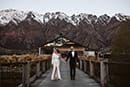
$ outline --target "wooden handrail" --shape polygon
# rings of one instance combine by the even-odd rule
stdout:
[[[130,65],[130,63],[126,62],[119,62],[110,61],[106,62],[103,63],[107,64],[119,64]]]
[[[27,64],[28,62],[32,63],[33,62],[45,61],[50,59],[44,59],[42,60],[36,60],[32,61],[34,60],[30,61],[24,61],[13,62],[9,62],[5,63],[4,61],[4,63],[0,63],[2,65],[6,65],[19,64]]]
[[[52,63],[50,63],[50,57],[49,59],[45,59],[32,61],[28,61],[14,62],[4,63],[0,63],[0,66],[3,67],[8,67],[9,66],[10,68],[10,65],[17,65],[15,66],[20,65],[22,66],[19,66],[23,69],[21,71],[22,75],[22,83],[17,87],[29,87],[30,85],[30,80],[31,82],[34,81],[38,76],[39,78],[42,73],[43,72],[47,71],[50,67],[48,66]],[[31,74],[31,64],[33,63],[37,63],[33,66],[36,67],[36,72],[32,77]]]
[[[85,72],[86,72],[92,77],[96,76],[95,75],[94,71],[95,72],[99,72],[101,74],[99,76],[101,77],[95,77],[98,81],[98,79],[101,81],[99,81],[102,86],[102,87],[106,87],[104,86],[109,83],[108,79],[109,81],[109,68],[108,68],[111,64],[120,65],[128,65],[129,67],[130,63],[129,62],[125,62],[113,61],[109,61],[106,59],[100,61],[96,60],[86,59],[80,58],[80,66],[79,64],[80,69],[84,71]],[[99,63],[100,65],[99,66],[95,65],[95,63]],[[94,69],[96,69],[94,68],[98,67],[98,70],[95,71]],[[86,68],[88,69],[83,69]]]

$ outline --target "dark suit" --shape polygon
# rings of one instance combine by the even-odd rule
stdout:
[[[70,74],[71,80],[75,80],[76,68],[76,63],[79,62],[77,53],[78,52],[74,51],[74,56],[72,55],[72,51],[70,51],[67,56],[66,62],[67,61],[68,61],[69,58],[70,60],[70,64],[69,62],[70,66]]]

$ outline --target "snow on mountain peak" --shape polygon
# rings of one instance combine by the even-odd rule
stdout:
[[[43,15],[42,14],[38,14],[34,12],[30,11],[27,13],[27,18],[33,18],[35,20],[41,23],[43,23]],[[27,19],[29,20],[31,19]]]
[[[111,19],[111,17],[106,14],[99,16],[95,22],[98,23],[103,24],[101,25],[105,25],[109,23]]]
[[[119,14],[115,14],[116,19],[119,21],[127,21],[125,20],[130,19],[130,16],[122,14],[123,13],[117,13]]]
[[[1,24],[5,25],[9,23],[9,21],[13,20],[15,17],[16,20],[20,20],[21,21],[25,19],[26,18],[26,14],[28,14],[22,11],[19,11],[11,9],[6,9],[8,10],[1,10],[0,13],[0,24]]]
[[[75,15],[69,16],[62,12],[54,12],[52,13],[48,12],[44,14],[39,14],[35,12],[31,11],[27,12],[20,11],[12,9],[8,9],[6,10],[1,10],[0,13],[0,25],[5,25],[9,23],[11,21],[12,21],[16,24],[21,22],[22,21],[26,19],[29,21],[31,21],[30,19],[32,18],[33,19],[40,23],[44,23],[42,24],[46,23],[52,19],[57,19],[57,18],[61,20],[63,20],[76,26],[76,25],[80,25],[78,24],[83,21],[87,23],[88,24],[98,23],[104,25],[105,25],[110,22],[110,21],[112,17],[109,16],[105,14],[98,17],[95,15],[83,13],[81,13],[77,15],[73,14]],[[118,13],[119,14],[115,14],[114,17],[119,21],[127,21],[125,20],[130,19],[130,16]]]
[[[97,16],[95,15],[83,13],[78,14],[80,15],[75,15],[75,14],[71,16],[72,20],[77,24],[79,24],[82,20],[86,19],[86,22],[89,24],[93,24],[91,23],[97,19]]]
[[[52,13],[48,12],[47,14],[46,12],[43,18],[43,19],[45,23],[49,21],[51,19],[55,19],[59,18],[60,20],[64,20],[69,23],[72,23],[74,26],[75,24],[71,18],[71,17],[62,12],[58,12]]]

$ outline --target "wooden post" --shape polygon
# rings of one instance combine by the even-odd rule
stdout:
[[[94,62],[93,64],[92,60],[89,61],[90,65],[90,76],[93,77],[94,75]]]
[[[86,60],[84,60],[84,72],[87,72],[87,67]]]
[[[29,87],[30,83],[30,63],[28,62],[23,65],[22,80],[23,86],[21,87]]]
[[[97,52],[97,58],[99,61],[99,52]]]
[[[82,71],[84,71],[84,60],[82,60]]]
[[[86,68],[86,74],[87,72],[87,67],[88,69],[87,64],[87,60],[85,60]]]
[[[49,63],[48,65],[48,60],[46,60],[47,64],[47,71],[48,69],[49,65],[48,67]]]
[[[79,64],[78,68],[80,69],[80,58],[79,60]]]
[[[82,71],[84,71],[84,60],[82,60]]]
[[[41,47],[39,47],[39,55],[41,55]]]
[[[39,77],[40,77],[40,61],[38,61],[36,65],[36,76]]]
[[[48,62],[49,66],[48,64],[49,68],[47,69],[50,69],[51,65],[51,60],[49,58]]]
[[[82,69],[82,60],[80,58],[80,69]]]
[[[45,61],[42,61],[42,72],[45,72]]]
[[[48,63],[48,69],[50,69],[50,65],[51,63],[49,58]]]
[[[106,64],[104,63],[108,61],[106,60],[104,60],[100,62],[100,71],[101,69],[100,73],[100,77],[101,75],[100,79],[102,87],[105,87],[105,85],[107,82],[107,70],[108,68]]]
[[[2,84],[2,80],[1,73],[3,72],[2,69],[1,62],[0,64],[0,87]]]

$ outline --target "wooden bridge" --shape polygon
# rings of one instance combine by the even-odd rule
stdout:
[[[50,80],[51,76],[51,70],[48,71],[45,75],[43,74],[41,78],[34,82],[31,86],[32,87],[100,87],[99,83],[98,83],[94,80],[88,76],[88,75],[81,71],[82,70],[77,69],[76,76],[76,80],[70,80],[70,77],[69,68],[68,64],[61,63],[61,68],[60,66],[61,70],[62,80],[54,81]]]
[[[130,85],[128,81],[129,81],[129,72],[127,72],[127,74],[125,70],[129,71],[130,70],[129,67],[130,64],[128,63],[109,62],[106,60],[99,61],[95,60],[89,60],[82,58],[80,58],[80,62],[78,67],[77,68],[76,76],[76,80],[70,80],[69,69],[68,64],[61,63],[61,70],[62,80],[55,81],[51,81],[50,79],[51,73],[51,59],[33,61],[29,62],[25,62],[9,63],[0,63],[0,87],[50,87],[54,86],[59,87],[97,87],[122,87],[121,84],[123,84],[127,85],[127,87]],[[10,83],[10,82],[16,84],[11,86]],[[122,71],[119,72],[120,68]],[[7,86],[3,85],[6,84]],[[118,67],[118,72],[117,70]],[[7,85],[8,83],[9,85]],[[124,73],[125,72],[125,75]],[[118,79],[115,79],[116,78]]]

